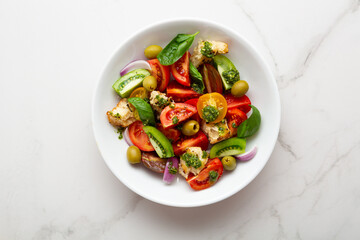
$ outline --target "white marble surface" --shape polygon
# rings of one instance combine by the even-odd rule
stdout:
[[[167,1],[120,1],[115,0],[95,1],[21,1],[1,0],[0,5],[0,104],[1,108],[0,133],[0,239],[68,240],[87,239],[303,239],[360,239],[360,110],[359,104],[360,76],[360,0],[311,0],[297,1],[279,0]],[[146,200],[129,190],[113,176],[101,158],[94,141],[90,121],[90,107],[93,89],[103,65],[117,45],[136,30],[153,22],[165,19],[184,16],[207,18],[230,26],[251,40],[271,65],[277,80],[282,102],[282,121],[279,138],[270,160],[259,176],[248,186],[233,197],[210,206],[188,209],[166,207]]]

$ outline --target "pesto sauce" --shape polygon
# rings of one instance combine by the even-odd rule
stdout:
[[[230,69],[232,70],[224,71],[222,74],[222,75],[228,84],[233,84],[238,81],[240,80],[240,78],[238,70],[234,69]]]
[[[175,124],[177,124],[179,121],[178,117],[176,116],[175,115],[172,119],[172,123]]]
[[[174,167],[173,168],[173,164],[174,163],[170,162],[168,168],[169,173],[173,175],[175,175],[178,171],[178,169]]]
[[[203,119],[207,122],[211,122],[215,120],[219,115],[219,111],[214,107],[209,105],[207,106],[202,109]]]
[[[168,100],[167,100],[161,96],[159,95],[158,95],[155,97],[158,102],[159,107],[163,107],[168,105],[169,104]]]
[[[208,157],[208,153],[205,151],[203,151],[202,158],[205,159]]]
[[[210,42],[206,41],[204,42],[204,46],[201,50],[201,54],[209,58],[215,57],[214,56],[214,51],[213,53],[211,46],[212,48],[212,44]]]
[[[122,127],[119,127],[117,130],[118,135],[119,133],[118,139],[121,139],[119,140],[123,139],[123,132],[124,132],[126,128]]]
[[[188,153],[184,153],[181,157],[185,162],[187,167],[194,167],[196,169],[200,167],[201,167],[202,164],[198,157],[196,155]]]
[[[209,181],[211,182],[215,182],[217,180],[218,176],[218,172],[213,170],[209,172]]]

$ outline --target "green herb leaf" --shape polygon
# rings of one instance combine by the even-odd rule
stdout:
[[[202,76],[195,66],[190,62],[189,66],[189,70],[190,76],[192,80],[192,82],[191,86],[193,90],[201,94],[203,94],[205,87],[203,81]]]
[[[261,122],[261,116],[259,111],[255,106],[251,105],[250,106],[252,109],[252,113],[250,117],[239,125],[237,133],[239,138],[245,138],[249,137],[253,135],[259,130]]]
[[[145,101],[142,99],[137,97],[133,97],[128,99],[129,103],[131,103],[137,110],[139,114],[139,116],[144,125],[150,125],[155,126],[155,119],[153,111],[150,104]]]
[[[196,33],[191,35],[189,34],[178,34],[162,51],[158,54],[157,58],[162,65],[170,65],[174,63],[184,55],[186,51],[190,48],[195,38],[195,36],[200,32],[196,32]]]

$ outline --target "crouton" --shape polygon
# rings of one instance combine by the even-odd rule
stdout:
[[[190,58],[191,62],[197,69],[202,63],[206,62],[210,62],[212,58],[210,57],[219,54],[224,54],[228,52],[228,44],[220,41],[211,41],[207,40],[205,41],[199,41],[197,46],[194,49],[193,53]]]
[[[231,137],[231,133],[229,128],[227,124],[227,120],[225,119],[224,118],[221,122],[215,123],[207,123],[204,121],[202,121],[201,129],[207,136],[209,140],[210,144],[214,144],[223,140],[227,139]]]
[[[119,102],[116,107],[106,113],[109,121],[113,126],[118,127],[127,127],[132,123],[136,121],[134,114],[131,110],[128,102],[126,98],[122,98]]]
[[[198,175],[200,172],[205,166],[208,160],[208,154],[199,147],[189,147],[184,154],[180,156],[179,172],[183,177],[188,178],[189,173],[193,173],[194,175]]]
[[[165,93],[162,93],[158,91],[152,91],[150,95],[150,104],[154,110],[158,113],[161,113],[162,110],[171,103],[171,102],[170,98],[167,97]]]

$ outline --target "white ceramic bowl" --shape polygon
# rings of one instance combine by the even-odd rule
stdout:
[[[205,20],[193,19],[183,19],[165,21],[152,25],[135,33],[117,48],[105,66],[95,90],[92,106],[92,119],[95,138],[99,149],[107,165],[118,179],[129,188],[138,194],[152,201],[166,205],[180,207],[193,207],[206,205],[220,201],[236,193],[252,181],[264,167],[272,152],[278,135],[280,123],[280,101],[276,83],[269,66],[252,45],[240,34],[220,24]],[[250,88],[248,95],[254,105],[261,111],[262,121],[259,132],[248,141],[247,150],[256,144],[258,152],[254,159],[245,163],[238,163],[236,169],[231,172],[225,172],[219,181],[209,189],[198,191],[193,191],[180,175],[170,186],[162,182],[162,174],[153,173],[140,164],[136,166],[128,164],[126,156],[127,145],[124,140],[119,140],[115,129],[108,123],[105,113],[116,105],[120,98],[112,89],[112,84],[118,79],[120,70],[130,61],[136,59],[145,59],[143,52],[146,46],[156,44],[164,47],[179,33],[193,33],[200,31],[194,42],[193,47],[201,39],[221,40],[229,44],[229,51],[227,55],[233,62],[239,71],[242,79],[248,81]]]

